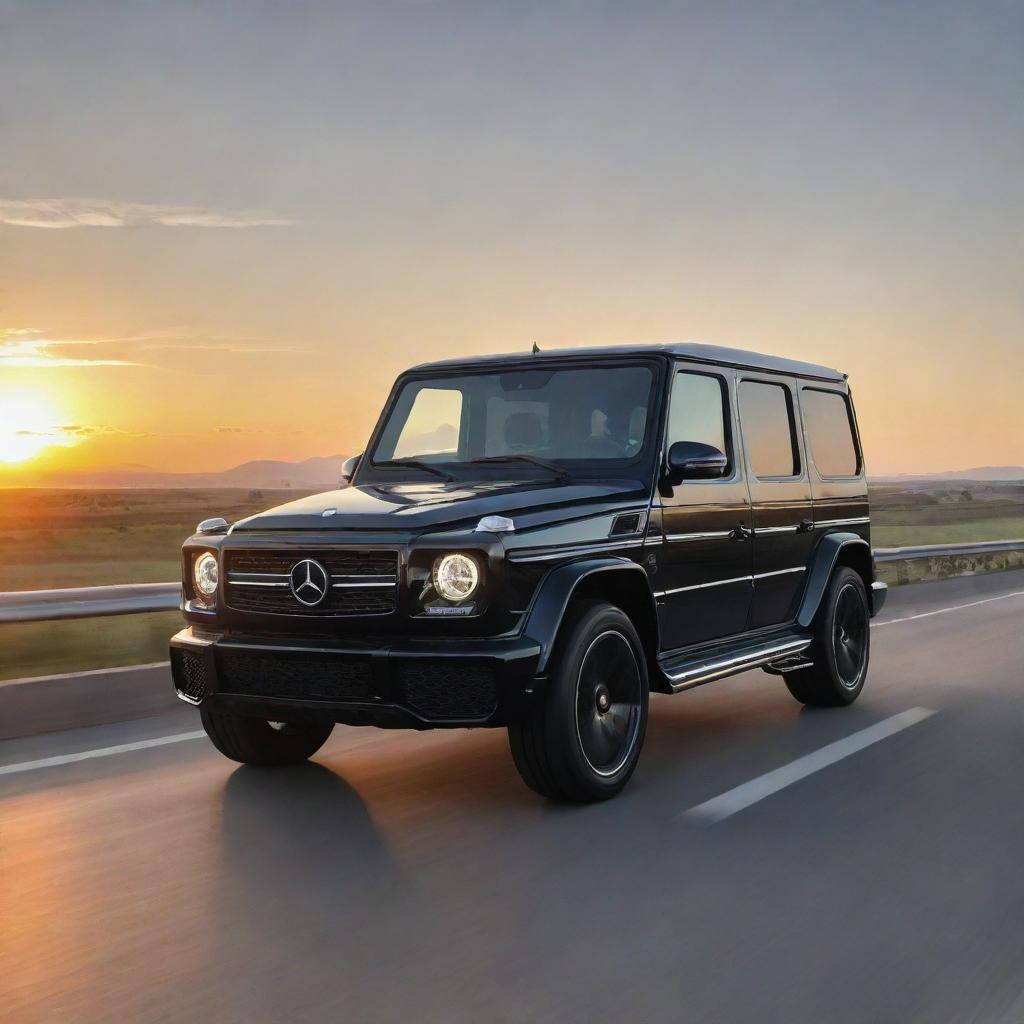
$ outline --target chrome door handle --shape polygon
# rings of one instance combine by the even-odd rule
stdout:
[[[815,527],[813,520],[807,519],[803,519],[798,526],[796,532],[798,533],[805,533],[814,531]]]
[[[754,531],[741,523],[733,529],[729,537],[734,540],[744,541],[752,538]]]

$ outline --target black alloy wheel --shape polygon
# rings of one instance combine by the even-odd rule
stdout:
[[[642,689],[640,672],[635,652],[627,637],[615,629],[607,629],[591,642],[584,655],[578,676],[576,698],[576,722],[577,738],[584,757],[594,772],[604,777],[613,776],[622,766],[634,745],[641,720]]]
[[[856,689],[859,685],[867,662],[869,621],[866,608],[859,592],[852,582],[845,582],[838,593],[833,622],[833,653],[840,682],[846,689]]]
[[[870,612],[865,584],[860,575],[849,567],[839,567],[834,573],[812,627],[813,642],[806,652],[812,662],[811,666],[784,673],[785,682],[791,694],[802,703],[812,706],[841,706],[851,704],[860,695],[866,680],[870,654]]]
[[[606,800],[621,791],[636,768],[644,738],[648,711],[649,689],[646,653],[631,619],[619,608],[604,601],[580,600],[571,607],[559,632],[550,675],[533,708],[519,721],[509,724],[509,742],[514,761],[526,785],[548,799],[578,802]]]

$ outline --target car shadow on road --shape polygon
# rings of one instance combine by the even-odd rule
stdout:
[[[307,764],[269,769],[242,765],[231,774],[223,788],[222,851],[213,885],[215,908],[211,918],[218,933],[218,990],[228,1019],[275,1020],[275,1007],[295,1007],[319,990],[328,975],[343,989],[367,974],[369,966],[365,935],[386,936],[388,946],[396,956],[415,955],[407,946],[406,925],[419,899],[355,788],[323,764]]]

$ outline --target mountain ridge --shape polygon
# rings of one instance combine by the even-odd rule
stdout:
[[[338,485],[342,463],[346,457],[339,454],[296,461],[264,459],[251,460],[219,471],[189,472],[170,472],[139,464],[127,464],[91,470],[73,470],[57,468],[28,469],[22,466],[0,466],[0,487],[98,489],[235,487],[240,488],[295,489],[332,488]],[[907,473],[871,475],[869,479],[876,482],[956,481],[1024,481],[1024,466],[979,466],[959,470],[914,474]]]
[[[59,469],[16,472],[12,466],[0,469],[0,486],[12,487],[102,489],[163,488],[178,489],[222,487],[281,489],[333,488],[339,484],[343,454],[291,462],[284,460],[253,460],[219,471],[193,472],[169,472],[143,466],[125,466],[91,470],[73,470]]]

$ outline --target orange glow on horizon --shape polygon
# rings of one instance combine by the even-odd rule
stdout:
[[[75,442],[55,425],[58,417],[51,402],[41,394],[21,392],[4,397],[0,404],[0,463],[14,464],[26,462],[49,448],[56,446],[67,446]]]

